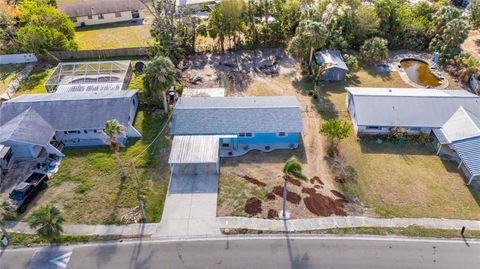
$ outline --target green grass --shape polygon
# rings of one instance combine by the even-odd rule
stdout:
[[[3,94],[5,90],[6,90],[10,83],[15,77],[19,71],[21,71],[24,66],[25,65],[17,64],[8,64],[6,65],[0,65],[0,94]]]
[[[76,29],[76,34],[75,38],[79,46],[79,50],[87,50],[110,49],[121,48],[144,47],[148,46],[151,43],[152,39],[150,35],[150,24],[138,25],[130,25],[127,23],[112,23],[112,24],[89,26]]]
[[[47,92],[45,87],[44,85],[47,80],[49,77],[53,72],[55,68],[56,67],[52,67],[50,68],[31,71],[33,72],[24,80],[20,83],[20,87],[17,90],[15,94],[17,96],[22,94],[45,93]]]
[[[119,224],[123,223],[120,217],[138,206],[136,181],[131,163],[132,158],[139,155],[136,164],[138,174],[140,178],[140,186],[139,191],[145,202],[146,222],[158,222],[161,218],[169,177],[169,169],[167,163],[167,159],[170,147],[170,137],[164,133],[149,149],[142,153],[154,138],[166,121],[165,117],[159,118],[154,116],[152,109],[147,107],[139,110],[136,117],[135,127],[144,137],[134,140],[130,139],[126,147],[121,149],[121,158],[126,168],[128,176],[124,181],[120,181],[120,173],[113,152],[107,147],[103,147],[72,149],[66,149],[64,158],[59,168],[59,172],[54,175],[45,194],[48,198],[46,202],[51,202],[61,208],[65,214],[68,223],[101,224]]]
[[[222,175],[219,180],[220,181],[219,186],[218,194],[217,206],[221,212],[232,212],[228,214],[231,216],[248,216],[245,211],[245,204],[247,200],[252,197],[256,197],[263,201],[267,200],[266,199],[266,191],[262,188],[254,186],[232,174]]]
[[[10,239],[9,244],[15,246],[29,246],[33,244],[47,244],[54,243],[58,244],[73,243],[86,243],[96,241],[107,241],[116,240],[120,239],[120,236],[98,236],[88,235],[76,236],[62,235],[58,239],[51,242],[39,236],[34,234],[14,233],[8,233]]]
[[[348,196],[352,198],[357,198],[378,217],[425,217],[471,219],[480,219],[479,203],[465,183],[463,176],[456,168],[456,163],[441,160],[429,145],[409,144],[402,146],[396,144],[384,143],[379,145],[372,142],[360,142],[352,135],[340,143],[341,154],[345,157],[347,165],[351,166],[356,174],[356,180],[345,184],[339,184],[339,188]],[[393,73],[388,77],[377,76],[370,70],[361,70],[354,77],[350,77],[346,82],[334,83],[325,83],[320,86],[321,114],[324,119],[335,117],[350,121],[345,105],[346,92],[344,86],[374,87],[408,87],[400,78],[397,73]]]

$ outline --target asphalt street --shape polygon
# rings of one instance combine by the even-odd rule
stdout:
[[[297,237],[274,236],[276,237],[236,238],[222,238],[203,240],[168,240],[130,241],[114,243],[78,245],[62,247],[51,247],[2,250],[0,256],[0,269],[27,268],[40,268],[44,269],[55,268],[101,268],[108,269],[131,268],[323,268],[359,269],[372,268],[479,268],[480,254],[480,241],[411,239],[405,238],[357,237]]]

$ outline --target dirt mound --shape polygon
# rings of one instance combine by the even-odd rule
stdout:
[[[296,186],[301,186],[301,182],[298,180],[290,176],[286,175],[285,176],[286,180],[287,178],[288,183],[290,183]]]
[[[273,209],[269,209],[268,211],[267,218],[270,219],[276,219],[278,217],[278,213],[277,211]]]
[[[328,216],[333,215],[342,216],[346,216],[346,212],[344,210],[344,206],[345,202],[343,199],[339,199],[335,200],[327,196],[317,193],[312,193],[310,188],[310,190],[306,190],[309,195],[308,197],[304,198],[304,202],[307,209],[314,214],[318,216]]]
[[[268,200],[275,200],[275,196],[274,193],[270,192],[266,194],[267,201]]]
[[[287,201],[294,204],[299,204],[301,200],[301,196],[298,194],[287,190]],[[283,197],[283,190],[284,190],[283,186],[275,186],[272,191],[275,194],[280,197]]]
[[[318,189],[323,188],[321,185],[316,184],[315,186],[314,184],[314,188]]]
[[[347,200],[345,196],[341,193],[335,190],[331,190],[331,193],[335,196],[344,200]]]
[[[266,185],[265,183],[258,180],[252,177],[246,175],[241,178],[243,178],[251,183],[256,185],[260,187],[265,187]]]
[[[245,212],[250,215],[253,216],[262,212],[262,201],[255,197],[252,197],[248,199],[245,204]]]
[[[302,193],[313,194],[317,193],[315,192],[317,191],[313,188],[302,188]]]
[[[324,185],[323,181],[317,176],[314,176],[314,177],[310,179],[310,183],[313,184],[315,184],[317,182],[319,183],[317,184]]]

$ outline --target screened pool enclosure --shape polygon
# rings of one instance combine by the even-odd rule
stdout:
[[[96,62],[71,62],[59,63],[55,70],[45,83],[45,86],[48,92],[88,91],[119,90],[126,89],[130,81],[132,73],[132,69],[130,65],[130,61],[98,61]]]

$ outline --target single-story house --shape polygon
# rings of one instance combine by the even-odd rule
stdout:
[[[55,132],[54,128],[37,113],[33,108],[29,107],[24,111],[4,124],[0,128],[0,144],[2,145],[11,147],[13,153],[13,157],[18,158],[35,158],[39,157],[43,149],[47,153],[62,156],[64,155],[50,143],[53,139]]]
[[[408,134],[415,135],[421,132],[431,135],[437,148],[437,154],[452,157],[460,162],[459,167],[467,174],[469,184],[474,180],[480,179],[480,147],[475,148],[480,142],[480,97],[464,90],[447,90],[404,88],[353,88],[347,88],[347,108],[357,135],[371,135],[388,134],[392,128],[399,127]]]
[[[320,78],[321,81],[340,81],[344,80],[349,70],[343,59],[340,52],[335,50],[329,50],[325,50],[319,51],[315,53],[315,59],[316,63],[320,65],[324,65],[325,69],[325,72]]]
[[[293,149],[298,147],[303,127],[300,107],[295,96],[272,96],[270,97],[181,97],[177,102],[173,112],[171,132],[174,137],[169,162],[173,171],[175,166],[188,164],[199,163],[209,164],[218,169],[219,157],[227,157],[240,156],[252,150],[257,150],[268,152],[278,149]]]
[[[107,120],[116,119],[126,128],[126,135],[118,140],[125,144],[127,137],[140,137],[141,135],[133,126],[134,121],[138,104],[138,100],[137,91],[133,90],[120,91],[82,92],[72,92],[41,94],[26,94],[4,102],[0,108],[0,129],[9,122],[30,109],[34,110],[43,120],[44,124],[49,124],[54,131],[54,135],[51,140],[63,143],[66,147],[83,146],[93,146],[104,145],[104,138],[101,134]],[[39,130],[36,127],[25,130],[26,133],[36,134]]]
[[[65,3],[60,5],[59,9],[69,17],[76,27],[112,23],[119,22],[143,20],[141,10],[144,6],[139,0],[103,0],[101,1],[95,0],[89,1],[77,1],[69,3]]]

